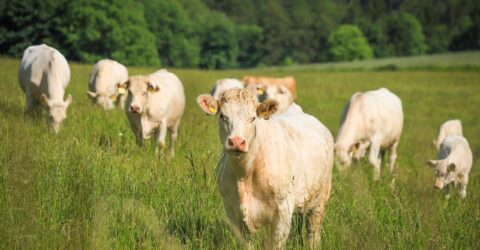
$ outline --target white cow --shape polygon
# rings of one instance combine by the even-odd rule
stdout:
[[[125,83],[128,79],[128,72],[125,66],[113,60],[108,59],[104,59],[99,61],[94,65],[89,78],[89,89],[87,93],[94,103],[98,104],[106,110],[113,109],[116,102],[123,108],[126,95],[117,93],[117,84]]]
[[[380,175],[381,157],[384,151],[390,149],[390,170],[394,171],[397,154],[397,148],[403,127],[403,113],[401,100],[394,94],[384,87],[374,91],[358,92],[353,95],[347,104],[343,112],[339,132],[336,139],[335,150],[336,155],[341,165],[349,166],[352,161],[352,157],[357,160],[364,156],[367,148],[370,147],[369,160],[374,165],[374,179],[377,181]]]
[[[445,122],[441,125],[437,139],[433,141],[434,146],[438,149],[439,149],[441,144],[445,138],[451,135],[457,135],[462,136],[463,134],[461,121],[457,119],[453,120],[449,120]]]
[[[197,101],[201,109],[209,115],[219,114],[219,134],[223,149],[221,159],[216,171],[218,188],[221,195],[226,213],[235,231],[241,236],[252,233],[264,226],[270,227],[271,231],[269,239],[270,247],[282,248],[285,244],[290,230],[292,215],[295,211],[308,215],[310,245],[318,246],[320,238],[320,227],[324,217],[325,209],[330,193],[334,155],[333,148],[333,138],[329,130],[314,117],[302,112],[300,107],[294,104],[285,112],[271,117],[277,110],[278,104],[275,100],[270,99],[259,104],[255,95],[245,89],[232,89],[224,92],[219,101],[207,94],[198,96]]]
[[[460,197],[465,198],[467,194],[466,189],[468,182],[469,175],[472,165],[472,152],[467,141],[463,136],[456,135],[452,135],[445,138],[441,144],[438,155],[438,160],[430,160],[426,163],[435,169],[436,175],[436,180],[435,187],[439,189],[445,189],[446,193],[446,198],[449,198],[450,194],[449,188],[449,184],[453,182],[456,187],[458,185]]]
[[[286,111],[289,107],[297,98],[297,90],[296,83],[295,79],[291,76],[286,77],[282,78],[264,77],[260,76],[246,76],[242,79],[247,89],[256,94],[260,102],[261,102],[267,99],[272,99],[276,100],[279,104],[277,114]]]
[[[27,112],[32,112],[40,115],[42,105],[47,111],[47,125],[53,129],[55,133],[59,132],[61,123],[67,116],[67,109],[73,100],[71,94],[63,101],[65,89],[68,85],[70,80],[70,71],[68,63],[64,56],[57,50],[44,44],[28,47],[24,52],[19,68],[18,75],[20,86],[26,96]]]
[[[182,84],[178,77],[174,74],[162,69],[148,75],[131,76],[127,82],[118,85],[119,92],[129,91],[126,103],[126,112],[130,125],[139,145],[143,145],[143,139],[148,139],[154,135],[153,139],[157,141],[156,152],[158,152],[158,145],[162,150],[165,146],[165,141],[167,128],[170,134],[170,154],[174,156],[174,143],[178,134],[178,130],[185,106],[185,100],[184,89]]]
[[[223,78],[225,79],[221,79],[217,80],[211,91],[211,95],[216,99],[218,100],[221,94],[226,90],[234,88],[243,89],[244,87],[243,83],[236,79],[232,78]]]

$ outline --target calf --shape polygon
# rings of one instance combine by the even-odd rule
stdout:
[[[390,149],[390,170],[394,171],[397,154],[397,148],[403,127],[403,116],[402,103],[400,99],[386,88],[381,88],[379,90],[355,93],[350,99],[343,111],[339,132],[336,139],[335,150],[336,155],[341,165],[349,166],[353,158],[357,160],[361,159],[365,154],[367,148],[370,147],[369,160],[374,167],[374,179],[378,180],[380,175],[381,157],[386,149]]]
[[[243,80],[247,89],[257,94],[259,101],[263,101],[270,98],[274,99],[279,103],[278,112],[279,113],[286,111],[291,104],[297,99],[297,95],[296,82],[294,78],[290,76],[282,78],[260,77],[249,76],[245,76]]]
[[[219,165],[216,170],[218,187],[221,195],[226,213],[236,232],[243,236],[253,233],[264,226],[270,226],[269,247],[284,248],[290,230],[292,215],[296,211],[306,214],[308,218],[308,232],[310,244],[318,247],[320,239],[320,227],[324,217],[325,207],[330,195],[333,161],[333,139],[329,130],[314,117],[302,112],[301,108],[294,104],[284,113],[272,116],[277,111],[278,103],[274,100],[269,99],[259,104],[256,97],[250,92],[244,89],[231,89],[224,92],[218,100],[207,94],[198,96],[197,101],[201,109],[209,115],[219,114],[219,134],[223,149]]]
[[[158,145],[162,150],[165,146],[165,141],[167,128],[170,134],[170,154],[174,156],[174,144],[178,134],[178,130],[185,106],[185,98],[183,86],[181,82],[176,75],[165,70],[158,70],[152,74],[133,76],[126,82],[118,85],[119,92],[124,92],[128,89],[128,95],[126,103],[126,112],[130,125],[139,145],[143,145],[143,139],[148,139],[154,135],[153,139],[156,140],[156,154],[158,151]]]
[[[87,91],[88,96],[92,98],[92,101],[106,110],[113,109],[117,102],[123,109],[125,104],[125,93],[117,93],[117,84],[125,83],[128,79],[128,72],[125,66],[115,61],[108,59],[104,59],[99,61],[94,65],[89,78],[89,91]]]
[[[216,99],[218,100],[221,94],[226,90],[234,88],[243,89],[244,86],[243,83],[236,79],[232,78],[223,78],[225,79],[221,79],[217,80],[211,91],[211,95]]]
[[[460,197],[465,198],[467,194],[466,190],[469,174],[472,164],[472,152],[467,141],[463,136],[456,135],[452,135],[445,138],[441,144],[438,155],[438,160],[430,160],[426,163],[435,169],[436,177],[435,187],[439,189],[445,189],[447,199],[450,195],[449,184],[453,182],[456,187],[458,185]]]
[[[53,128],[54,132],[58,133],[60,129],[60,125],[67,116],[67,109],[73,100],[71,94],[63,101],[65,89],[68,85],[70,80],[70,70],[67,61],[63,55],[55,49],[44,44],[28,47],[24,52],[19,68],[18,77],[20,86],[25,94],[27,107],[27,112],[32,112],[40,115],[42,105],[47,110],[47,126]]]
[[[434,146],[438,149],[439,149],[441,144],[445,138],[451,135],[457,135],[462,136],[463,134],[461,121],[457,119],[453,120],[450,120],[445,122],[441,125],[437,139],[433,141]]]

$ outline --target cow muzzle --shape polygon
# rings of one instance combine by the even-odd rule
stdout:
[[[247,145],[246,140],[238,136],[234,137],[232,137],[228,138],[227,143],[227,145],[226,149],[230,151],[236,152],[240,152],[244,153],[248,151],[247,149]]]
[[[131,113],[141,113],[141,108],[138,106],[134,105],[130,105],[129,110]]]

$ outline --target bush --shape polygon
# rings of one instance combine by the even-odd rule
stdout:
[[[255,67],[260,64],[264,54],[262,47],[263,35],[263,30],[259,27],[255,25],[239,25],[236,30],[236,34],[238,38],[238,45],[239,49],[238,60],[239,66],[244,68],[251,67]]]
[[[232,68],[236,66],[238,53],[238,43],[235,31],[235,27],[234,23],[222,14],[213,12],[210,16],[210,20],[208,21],[201,38],[202,42],[201,51],[201,60],[200,65],[202,68],[213,69],[221,69]]]
[[[413,15],[406,13],[396,13],[386,17],[386,25],[384,31],[386,35],[387,39],[386,44],[391,46],[392,51],[394,56],[415,55],[423,54],[426,52],[427,48],[425,41],[425,39],[420,22]]]
[[[68,15],[62,24],[65,28],[63,31],[67,40],[65,47],[69,49],[70,54],[69,57],[80,61],[93,62],[106,57],[114,59],[128,65],[138,65],[159,66],[160,62],[155,45],[155,38],[147,28],[142,6],[138,3],[132,0],[118,0],[110,2],[97,1],[93,0],[83,0],[79,1],[74,1],[66,7]]]
[[[333,61],[346,61],[368,59],[373,57],[373,52],[362,32],[357,26],[353,25],[342,25],[330,35],[328,40],[330,56]]]
[[[200,47],[197,40],[193,32],[193,27],[188,15],[179,2],[167,0],[144,0],[145,16],[149,29],[155,35],[157,50],[163,64],[167,66],[178,67],[197,67],[200,59]]]

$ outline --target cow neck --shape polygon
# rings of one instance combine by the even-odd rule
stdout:
[[[238,155],[229,154],[227,153],[228,160],[237,179],[238,180],[245,180],[251,177],[254,171],[255,162],[258,155],[263,152],[260,152],[263,148],[260,141],[257,136],[257,130],[259,129],[258,122],[255,126],[254,134],[250,140],[251,142],[249,151],[246,153]]]
[[[63,102],[64,92],[65,92],[62,83],[58,74],[59,70],[55,70],[54,68],[50,68],[48,74],[44,75],[48,84],[47,86],[48,90],[48,98],[49,98],[51,102]]]
[[[356,127],[350,128],[349,123],[344,123],[339,132],[340,132],[340,136],[337,140],[337,145],[344,148],[348,150],[350,146],[354,144],[355,143],[357,138],[355,138],[356,131]]]

